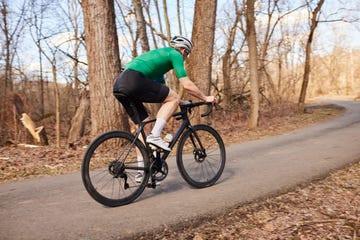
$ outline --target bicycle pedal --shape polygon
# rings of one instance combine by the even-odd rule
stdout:
[[[162,184],[161,183],[160,181],[156,181],[156,180],[153,182],[149,182],[147,185],[148,188],[152,188],[155,189],[157,185],[158,186]]]

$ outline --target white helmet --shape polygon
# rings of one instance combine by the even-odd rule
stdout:
[[[180,36],[175,36],[171,39],[170,44],[170,46],[173,48],[177,49],[178,48],[184,48],[188,50],[190,53],[192,50],[193,46],[192,42],[188,39],[184,37]]]

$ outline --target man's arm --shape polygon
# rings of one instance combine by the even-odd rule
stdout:
[[[185,91],[189,93],[189,94],[202,100],[206,102],[214,102],[216,101],[214,96],[207,96],[201,91],[199,89],[187,76],[179,79],[180,82],[183,86]]]

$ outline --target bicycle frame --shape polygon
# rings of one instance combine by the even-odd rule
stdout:
[[[180,126],[176,132],[172,140],[169,144],[169,147],[172,149],[175,145],[183,133],[186,129],[192,129],[192,126],[189,119],[188,114],[189,107],[185,105],[180,105],[180,107],[181,111],[173,113],[171,117],[175,117],[176,120],[182,120],[182,122]],[[140,123],[138,128],[135,134],[135,140],[139,137],[140,133],[142,135],[143,139],[146,139],[146,135],[144,131],[144,126],[148,124],[156,121],[156,119],[149,119],[151,120],[144,121]],[[165,151],[163,155],[161,156],[161,160],[164,161],[166,160],[170,153],[171,152]],[[150,146],[145,141],[145,146],[149,154],[153,154]],[[198,137],[196,133],[195,136],[200,144],[200,148],[203,149],[201,142]],[[202,116],[206,116],[212,110],[208,110],[208,112],[201,115]],[[192,140],[194,144],[195,146],[195,142]]]
[[[165,179],[169,171],[169,167],[166,160],[170,153],[160,148],[153,150],[152,145],[145,142],[146,137],[144,129],[147,124],[155,122],[157,119],[150,119],[139,123],[134,135],[124,131],[111,131],[103,134],[96,138],[88,148],[84,156],[82,168],[82,179],[86,189],[91,196],[98,202],[111,207],[124,205],[132,202],[137,199],[146,187],[152,188],[156,188],[159,182]],[[170,148],[173,149],[177,142],[176,159],[177,167],[184,180],[190,185],[196,188],[202,188],[212,186],[220,177],[224,168],[226,159],[225,152],[225,147],[220,135],[214,129],[209,126],[204,124],[196,125],[191,125],[189,117],[192,108],[202,105],[208,105],[208,112],[201,115],[206,117],[212,110],[212,105],[204,102],[188,103],[180,105],[180,111],[171,115],[176,119],[181,121],[177,129],[174,137],[169,144]],[[117,144],[120,146],[108,151],[108,144]],[[139,165],[139,153],[144,159],[143,165]],[[189,148],[193,152],[188,154]],[[202,139],[201,136],[206,136],[206,138]]]

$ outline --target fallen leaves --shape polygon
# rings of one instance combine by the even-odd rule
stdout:
[[[79,171],[80,169],[83,152],[66,149],[60,149],[49,146],[43,146],[35,148],[30,148],[19,146],[8,146],[1,148],[0,157],[0,182],[13,181],[47,175],[56,175],[70,172]]]
[[[194,240],[223,239],[310,239],[350,239],[355,240],[360,238],[360,162],[346,169],[341,170],[332,174],[323,180],[312,183],[308,186],[268,199],[236,207],[221,215],[209,217],[211,220],[194,227],[188,226],[181,229],[168,227],[163,231],[148,233],[138,237],[138,239],[155,239],[159,240],[174,239],[190,239]],[[349,186],[356,191],[349,191],[345,186]]]

